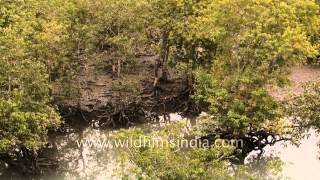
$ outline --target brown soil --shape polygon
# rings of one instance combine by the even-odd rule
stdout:
[[[302,94],[304,90],[303,86],[305,83],[312,82],[320,82],[320,68],[313,67],[309,66],[301,66],[293,68],[292,73],[290,77],[291,85],[283,88],[274,88],[270,90],[271,95],[281,100],[285,100],[283,99],[290,95],[296,96]]]
[[[75,115],[80,113],[85,121],[99,121],[101,126],[107,126],[119,124],[127,124],[136,121],[142,117],[158,117],[153,113],[164,114],[171,112],[186,111],[190,105],[189,92],[190,89],[186,79],[179,77],[171,68],[170,73],[170,80],[167,82],[161,82],[158,93],[155,95],[153,91],[154,73],[154,66],[156,62],[156,56],[142,56],[137,59],[137,63],[134,67],[135,69],[131,72],[126,72],[127,75],[119,78],[111,72],[113,70],[103,68],[96,62],[86,64],[82,67],[77,79],[74,83],[77,87],[77,94],[74,98],[61,95],[61,88],[56,87],[54,93],[56,101],[63,115]],[[138,92],[133,92],[124,90],[115,90],[114,85],[119,83],[122,84],[129,82],[137,82],[138,86]]]

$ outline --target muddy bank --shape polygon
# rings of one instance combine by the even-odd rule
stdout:
[[[283,100],[289,95],[297,96],[302,94],[304,90],[303,87],[304,84],[310,82],[320,82],[320,69],[319,67],[307,66],[299,66],[292,69],[292,72],[289,78],[291,85],[283,88],[275,87],[269,89],[272,96],[280,100]]]
[[[155,70],[157,56],[141,56],[136,58],[134,65],[129,65],[124,64],[122,69],[123,73],[120,77],[112,71],[112,67],[107,66],[105,62],[97,61],[91,61],[83,65],[75,81],[71,84],[73,91],[70,93],[65,93],[63,87],[56,86],[54,89],[55,102],[58,106],[61,113],[64,117],[68,117],[81,115],[81,117],[84,121],[93,122],[100,127],[116,126],[120,124],[129,126],[134,124],[143,120],[158,120],[158,115],[164,115],[175,112],[181,112],[187,115],[196,115],[201,112],[200,110],[190,97],[192,93],[192,80],[181,75],[173,69],[169,69],[169,80],[165,82],[159,82],[156,92],[154,88]]]

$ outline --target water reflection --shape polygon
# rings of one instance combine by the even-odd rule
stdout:
[[[92,148],[88,146],[79,146],[78,142],[84,139],[105,139],[110,138],[110,136],[113,131],[109,130],[98,130],[90,127],[81,132],[72,133],[67,136],[60,136],[55,139],[55,145],[57,149],[57,157],[59,164],[58,174],[62,174],[64,178],[69,180],[86,179],[116,179],[113,175],[114,170],[117,163],[118,156],[116,151],[112,149],[108,149]]]
[[[318,136],[314,130],[309,133],[311,134],[309,138],[305,138],[301,141],[301,145],[298,147],[289,143],[279,143],[271,147],[270,146],[266,148],[266,155],[270,155],[275,154],[282,160],[286,163],[283,171],[283,175],[289,177],[293,180],[319,180],[320,176],[319,169],[320,171],[319,149],[318,145],[319,141],[319,134]]]
[[[89,127],[81,130],[72,130],[66,134],[53,136],[50,140],[52,147],[47,153],[48,156],[57,160],[59,165],[58,169],[56,171],[45,174],[42,179],[50,179],[54,180],[63,179],[71,180],[86,179],[95,179],[99,180],[112,179],[119,179],[114,173],[116,169],[119,169],[118,165],[119,153],[116,149],[111,149],[91,148],[87,146],[83,146],[79,147],[77,143],[84,139],[108,139],[116,130],[107,129],[101,130]],[[315,132],[311,132],[311,136],[302,140],[300,147],[297,147],[288,143],[284,145],[279,143],[271,147],[266,147],[266,151],[264,160],[281,158],[286,164],[283,171],[283,177],[290,177],[294,180],[316,180],[320,179],[320,162],[317,156],[319,149],[317,145],[319,137],[317,136]],[[7,170],[5,175],[0,175],[0,179],[27,179],[17,174],[13,171]],[[172,122],[180,121],[184,118],[177,114],[170,114],[166,119]],[[154,125],[146,124],[141,126],[142,128],[150,130],[150,129],[159,127],[159,125]],[[253,154],[247,158],[247,163],[254,163]],[[195,120],[187,120],[188,124],[192,126],[195,122]],[[164,118],[160,116],[160,124],[164,124]],[[261,174],[263,174],[263,167],[260,167]]]

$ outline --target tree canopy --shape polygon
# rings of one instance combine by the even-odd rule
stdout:
[[[287,102],[281,102],[270,95],[267,87],[288,85],[291,68],[295,65],[310,63],[314,65],[320,65],[319,56],[320,7],[318,1],[310,0],[130,0],[0,0],[0,160],[2,154],[11,154],[22,148],[34,151],[46,146],[48,131],[59,127],[61,120],[58,110],[53,102],[53,86],[57,84],[74,85],[80,69],[99,61],[99,65],[112,73],[112,77],[124,86],[116,89],[134,91],[133,96],[139,95],[136,89],[125,86],[131,83],[138,87],[134,81],[128,80],[127,84],[122,82],[126,81],[124,68],[134,71],[140,71],[134,65],[139,56],[155,56],[156,62],[152,62],[155,93],[161,83],[170,83],[171,75],[169,69],[183,70],[183,75],[189,79],[192,85],[190,93],[193,99],[210,115],[207,119],[210,123],[207,129],[201,131],[202,136],[207,137],[218,132],[252,141],[256,139],[272,144],[289,133],[294,136],[295,127],[290,128],[291,132],[284,131],[285,126],[284,119],[291,115],[293,119],[291,123],[298,126],[300,132],[305,132],[311,128],[319,129],[319,87],[317,83],[306,86],[306,93]],[[177,147],[171,147],[155,149],[148,147],[144,149],[129,149],[132,153],[125,155],[134,162],[143,177],[163,179],[207,179],[214,178],[235,179],[244,178],[259,179],[259,175],[254,173],[254,165],[239,165],[230,174],[229,161],[239,153],[237,149],[197,148],[177,153]],[[186,126],[168,126],[162,131],[147,133],[136,130],[120,131],[119,137],[145,135],[149,137],[155,134],[169,141],[169,133],[177,134]],[[268,166],[273,168],[275,174],[279,174],[278,161],[272,161]],[[257,150],[262,150],[265,144],[260,143]],[[269,135],[276,140],[269,142]]]

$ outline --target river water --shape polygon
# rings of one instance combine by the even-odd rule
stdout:
[[[79,130],[70,129],[69,133],[62,135],[57,135],[50,139],[55,151],[49,155],[58,160],[59,168],[55,171],[47,174],[41,179],[57,180],[64,179],[68,180],[89,179],[105,180],[108,179],[118,179],[116,172],[122,171],[118,164],[119,157],[119,153],[114,149],[91,148],[87,146],[80,146],[76,143],[86,139],[108,139],[116,130],[107,129],[101,130],[88,127],[87,128]],[[301,145],[297,147],[288,143],[287,144],[279,143],[271,147],[266,147],[265,152],[266,150],[265,156],[271,155],[275,155],[277,156],[286,163],[283,171],[283,175],[294,180],[320,180],[320,161],[318,157],[320,148],[318,146],[319,137],[312,131],[310,137],[302,140]],[[26,178],[18,174],[12,169],[2,170],[0,174],[0,179],[26,179]],[[170,116],[171,121],[177,121],[182,119],[178,114],[171,114]]]
[[[271,147],[266,147],[266,155],[275,154],[283,161],[287,164],[284,166],[283,175],[293,180],[320,180],[320,161],[319,156],[320,148],[318,145],[320,140],[318,136],[315,131],[310,131],[310,137],[302,139],[300,146],[298,147],[289,143],[278,143]]]

